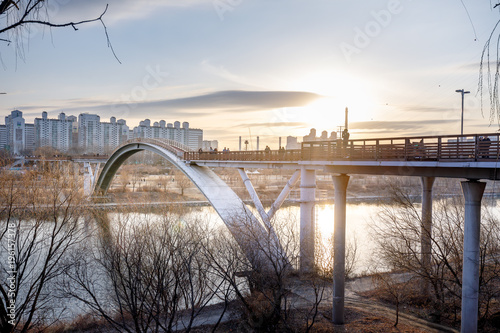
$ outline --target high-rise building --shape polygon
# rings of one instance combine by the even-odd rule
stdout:
[[[71,140],[70,147],[73,148],[77,148],[78,146],[78,118],[75,116],[72,115],[67,117],[67,120],[71,122],[72,123],[71,136]]]
[[[298,141],[297,137],[289,136],[287,136],[287,140],[286,147],[287,150],[295,149],[299,149],[301,148],[301,144]]]
[[[7,132],[6,125],[0,125],[0,149],[6,149],[7,143]]]
[[[73,146],[73,138],[72,131],[73,121],[62,112],[57,119],[48,119],[47,112],[42,112],[42,118],[35,118],[34,123],[34,142],[36,148],[43,147],[51,147],[62,152],[66,152]]]
[[[84,113],[79,115],[78,122],[78,146],[86,153],[90,153],[94,154],[99,153],[103,153],[103,148],[101,144],[102,140],[100,118],[97,114],[93,114]]]
[[[46,112],[42,112],[42,117],[34,119],[34,124],[26,123],[20,110],[14,110],[5,119],[5,125],[0,125],[0,149],[5,149],[15,154],[32,151],[39,147],[52,147],[64,153],[71,151],[73,154],[75,149],[81,153],[94,154],[111,153],[115,148],[132,138],[170,139],[182,143],[195,151],[203,146],[203,130],[190,128],[188,122],[182,122],[167,123],[163,120],[152,123],[150,119],[141,120],[140,125],[131,130],[127,125],[125,120],[111,117],[109,122],[101,122],[98,114],[81,113],[78,117],[70,116],[60,113],[57,119],[49,119]]]
[[[7,144],[6,148],[11,152],[16,155],[21,153],[25,148],[25,121],[22,115],[22,112],[18,110],[13,110],[10,115],[5,117]]]
[[[117,147],[128,139],[129,128],[126,124],[125,120],[121,119],[117,121],[115,117],[111,117],[109,123],[101,123],[102,145],[104,153],[110,153]]]
[[[32,152],[36,149],[35,142],[35,128],[34,124],[25,123],[25,137],[24,150],[28,152]]]
[[[210,151],[210,149],[218,149],[218,140],[203,140],[202,143],[202,147],[201,147],[203,151]]]
[[[196,150],[202,147],[203,137],[203,130],[189,128],[189,122],[183,122],[181,128],[181,123],[177,121],[167,124],[163,119],[159,122],[154,122],[152,127],[150,119],[146,119],[140,122],[140,125],[134,128],[133,132],[134,138],[161,138],[170,139],[185,144],[191,149]]]

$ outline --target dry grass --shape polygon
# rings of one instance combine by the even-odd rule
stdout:
[[[346,307],[346,321],[345,325],[334,325],[331,321],[331,308],[322,308],[315,324],[310,331],[312,333],[360,333],[368,332],[375,333],[390,333],[394,332],[415,333],[425,333],[426,331],[403,324],[394,327],[394,320],[380,316],[373,316],[372,314],[359,309]],[[234,332],[251,333],[256,332],[251,329],[248,324],[239,320],[233,320],[220,325],[215,332]],[[289,328],[283,328],[277,332],[305,332],[305,322],[298,319],[292,322]],[[202,326],[191,331],[195,333],[201,333],[208,332],[212,330],[210,326]],[[292,318],[303,318],[304,314],[299,310],[295,310],[291,315]]]

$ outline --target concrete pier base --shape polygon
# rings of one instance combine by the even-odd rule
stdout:
[[[432,246],[432,189],[435,179],[434,177],[421,177],[422,187],[422,214],[421,237],[421,257],[423,276],[429,274],[431,268]],[[421,291],[423,295],[429,295],[430,286],[428,280],[423,280],[421,287]]]
[[[481,202],[486,183],[468,180],[461,183],[465,201],[464,243],[463,258],[462,298],[461,321],[461,333],[477,333],[478,313],[479,270],[480,234],[481,206]]]
[[[308,273],[312,272],[314,268],[315,248],[315,191],[316,187],[315,170],[309,170],[302,166],[301,171],[300,194],[300,273]]]
[[[334,259],[333,282],[333,313],[332,320],[334,324],[344,324],[344,312],[345,290],[345,242],[346,220],[346,191],[348,183],[350,177],[344,174],[336,176],[332,176],[335,191],[334,198],[335,202],[334,209]]]

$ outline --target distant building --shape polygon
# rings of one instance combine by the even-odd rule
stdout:
[[[86,153],[90,153],[94,154],[99,153],[103,153],[103,148],[100,144],[102,139],[101,130],[100,117],[95,114],[91,114],[85,113],[79,115],[78,120],[78,147],[82,149]]]
[[[109,123],[101,122],[101,132],[102,142],[99,144],[102,148],[104,153],[110,153],[117,147],[121,144],[128,140],[129,128],[126,124],[126,120],[120,119],[117,121],[115,117],[111,117]]]
[[[10,115],[5,117],[6,135],[6,139],[7,143],[6,148],[8,150],[12,153],[17,155],[24,151],[25,147],[26,138],[25,127],[25,121],[22,115],[22,112],[18,110],[13,110]]]
[[[78,146],[78,119],[76,116],[70,115],[72,116],[68,116],[66,120],[71,121],[72,125],[71,132],[71,142],[70,147],[73,148],[77,148]]]
[[[181,123],[175,120],[174,124],[168,123],[167,125],[164,120],[154,123],[152,127],[150,119],[146,119],[141,121],[139,126],[135,127],[133,131],[133,137],[136,138],[151,138],[149,139],[161,138],[173,140],[186,145],[191,149],[196,150],[202,147],[203,137],[203,130],[190,128],[188,122],[183,122],[181,128]]]
[[[313,141],[317,140],[316,133],[316,129],[312,128],[311,130],[310,128],[310,133],[307,135],[303,137],[303,142]]]
[[[88,114],[80,114],[78,120],[78,147],[82,149],[84,153],[96,154],[97,153],[110,153],[117,147],[129,139],[129,128],[124,119],[120,119],[117,121],[115,117],[111,117],[109,122],[101,122],[99,116],[95,114]]]
[[[73,146],[73,136],[72,131],[73,123],[71,119],[67,118],[65,114],[61,113],[57,119],[48,119],[47,112],[42,112],[42,118],[35,118],[34,123],[34,139],[35,149],[41,147],[51,147],[62,152],[66,152]]]
[[[35,143],[35,129],[34,124],[28,124],[25,124],[25,151],[29,152],[33,152],[36,148]]]
[[[336,140],[337,138],[337,133],[335,132],[331,132],[329,137],[328,138],[328,133],[327,131],[323,131],[320,137],[316,137],[316,129],[312,128],[309,134],[303,137],[303,142],[318,141],[327,141]]]
[[[203,129],[189,128],[189,122],[176,122],[167,124],[164,120],[155,123],[151,126],[151,121],[147,119],[141,121],[140,125],[131,130],[127,125],[125,120],[111,117],[109,122],[101,122],[100,115],[83,113],[78,116],[67,116],[62,112],[57,119],[49,119],[46,112],[42,112],[42,118],[35,118],[33,125],[25,122],[22,112],[14,109],[9,116],[5,117],[5,125],[0,125],[0,149],[5,149],[14,154],[28,153],[39,147],[52,147],[62,152],[74,152],[76,148],[80,153],[95,154],[110,153],[117,147],[132,138],[162,138],[174,140],[183,144],[194,150],[199,149],[203,144]]]
[[[298,141],[297,137],[287,136],[286,149],[287,150],[295,149],[299,149],[301,148],[301,144]]]
[[[215,149],[217,148],[218,150],[218,141],[216,140],[203,140],[202,145],[203,152],[204,151],[208,151],[211,149],[209,148]]]
[[[7,132],[6,125],[0,125],[0,149],[6,149],[8,143],[7,142]]]

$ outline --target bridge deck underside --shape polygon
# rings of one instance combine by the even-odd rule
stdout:
[[[475,161],[465,162],[411,161],[348,161],[344,160],[336,161],[298,161],[294,162],[260,161],[213,161],[197,160],[190,163],[211,167],[219,167],[257,169],[261,168],[278,169],[290,169],[294,170],[298,169],[302,166],[312,169],[321,170],[334,174],[353,174],[405,176],[454,178],[477,179],[500,180],[500,162],[479,162]]]

